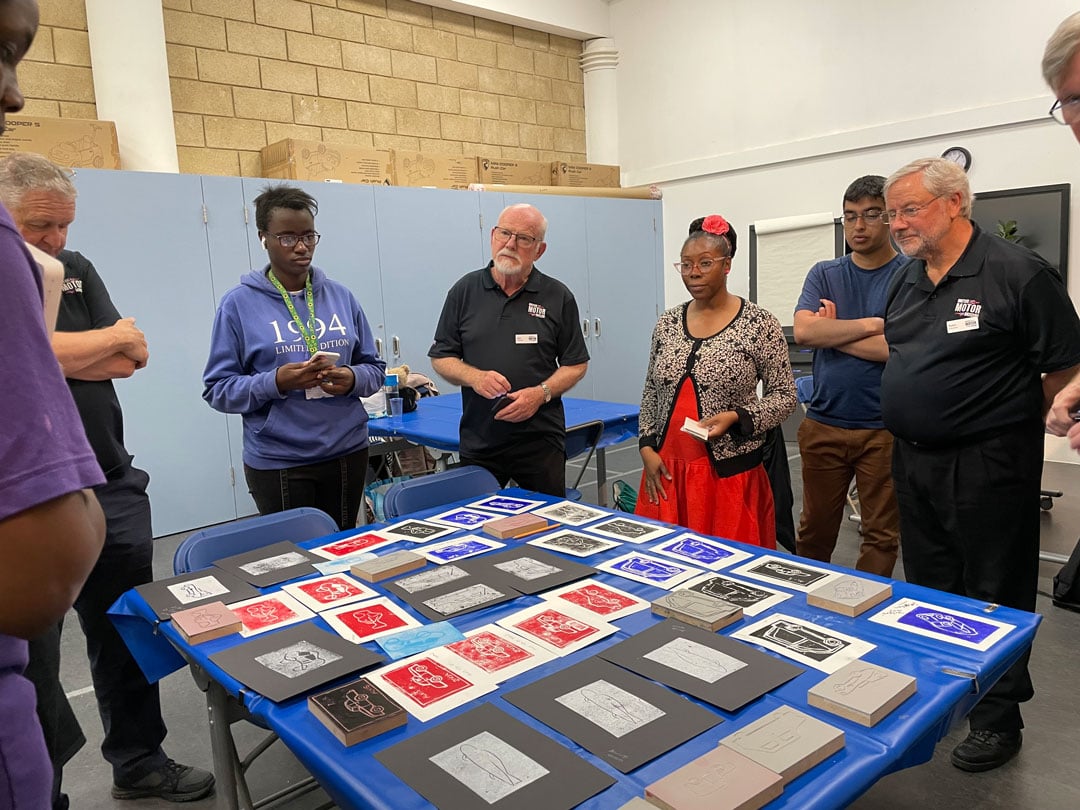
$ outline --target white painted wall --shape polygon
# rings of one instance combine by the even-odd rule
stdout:
[[[917,0],[896,4],[805,3],[800,0],[611,0],[611,34],[621,54],[618,71],[620,154],[625,184],[660,183],[664,189],[665,259],[675,259],[689,219],[715,210],[731,220],[743,236],[754,220],[840,209],[842,190],[853,177],[870,172],[888,174],[912,158],[939,154],[948,146],[961,143],[973,153],[972,182],[975,191],[1062,182],[1080,186],[1080,149],[1067,130],[1045,117],[1053,98],[1041,80],[1039,64],[1046,37],[1076,6],[1066,0],[1046,0],[1020,8],[1005,0]],[[1080,229],[1075,229],[1070,259],[1073,297],[1080,298]],[[733,289],[748,291],[747,256],[740,250],[732,271]],[[680,281],[670,272],[665,280],[669,304],[686,298]],[[1074,189],[1073,220],[1080,221]]]

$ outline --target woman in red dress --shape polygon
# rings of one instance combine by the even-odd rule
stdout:
[[[636,513],[706,534],[770,548],[776,548],[774,509],[771,487],[761,462],[764,432],[780,424],[794,411],[797,401],[786,342],[779,322],[766,310],[729,292],[726,284],[736,246],[736,233],[722,217],[714,215],[693,221],[676,266],[692,299],[664,312],[654,329],[650,361],[642,397],[639,446],[644,468]],[[707,430],[707,438],[698,438],[683,430],[685,422]],[[756,393],[760,381],[764,393]]]

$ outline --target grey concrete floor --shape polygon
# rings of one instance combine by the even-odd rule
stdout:
[[[949,764],[950,749],[966,735],[966,727],[957,727],[939,744],[932,761],[885,777],[851,806],[857,810],[904,810],[957,807],[973,810],[1063,810],[1080,807],[1080,711],[1076,697],[1080,663],[1080,615],[1053,607],[1047,597],[1057,565],[1043,564],[1038,611],[1044,616],[1030,661],[1037,694],[1023,709],[1026,723],[1024,748],[1014,761],[995,771],[977,775],[961,772]],[[149,809],[173,806],[161,801],[117,802],[110,797],[111,774],[98,749],[102,737],[77,619],[72,615],[64,626],[62,678],[89,742],[66,768],[64,782],[73,810],[130,810],[132,806]],[[165,720],[170,731],[164,748],[176,760],[210,769],[211,758],[204,699],[185,670],[169,676],[161,684]],[[1042,514],[1042,549],[1068,555],[1080,534],[1080,465],[1046,464],[1044,486],[1066,492],[1050,511]],[[299,781],[306,775],[303,768],[279,742],[253,766],[248,778],[257,798]],[[641,467],[636,447],[630,443],[608,452],[608,484],[621,477],[637,488]],[[845,520],[833,562],[853,566],[858,544],[857,524]],[[170,576],[173,552],[185,535],[158,538],[154,569],[159,577]],[[800,467],[797,446],[788,442],[797,517],[801,495]],[[294,810],[307,810],[327,801],[322,790],[279,806]],[[263,732],[240,723],[234,728],[242,749],[258,740]],[[584,501],[596,502],[595,476],[590,469],[581,487]],[[194,810],[219,807],[215,797],[186,805]],[[794,421],[784,427],[788,439],[794,439]],[[576,478],[577,467],[568,464],[568,480]],[[895,577],[902,579],[902,560]]]

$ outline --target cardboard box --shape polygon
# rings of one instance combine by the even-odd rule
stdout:
[[[415,187],[432,187],[448,189],[467,189],[470,183],[477,183],[477,159],[473,157],[438,155],[430,155],[414,152],[406,152],[395,150],[393,154],[393,168],[396,185]]]
[[[43,155],[58,165],[67,168],[98,168],[119,169],[121,165],[116,129],[114,122],[66,118],[49,118],[26,116],[8,116],[6,131],[0,141],[0,158],[14,152],[29,152]]]
[[[479,182],[487,184],[500,184],[541,186],[549,184],[550,164],[546,162],[504,159],[498,158],[478,157],[477,162]]]
[[[292,139],[286,139],[266,146],[261,151],[263,175],[268,178],[320,181],[327,180],[338,180],[350,183],[376,185],[393,185],[392,155],[390,151],[371,150],[349,145]]]
[[[619,165],[607,165],[558,161],[551,164],[551,185],[569,187],[604,187],[617,188],[621,186],[620,169]]]

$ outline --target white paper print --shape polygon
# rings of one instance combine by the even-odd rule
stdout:
[[[868,618],[873,622],[971,649],[985,652],[1016,627],[1013,625],[915,600],[903,598]]]
[[[503,514],[518,514],[526,512],[536,507],[545,505],[545,501],[527,499],[505,496],[493,496],[468,504],[469,508],[492,511]]]
[[[736,605],[742,608],[745,616],[753,616],[764,612],[790,598],[791,594],[761,585],[749,583],[720,574],[705,574],[687,582],[683,587]]]
[[[502,515],[481,510],[460,507],[426,518],[426,520],[443,525],[449,526],[459,530],[466,529],[476,529],[488,521],[500,518]]]
[[[585,530],[616,540],[639,544],[651,541],[671,533],[674,529],[670,527],[643,522],[624,517],[616,517],[605,521],[587,526]]]
[[[374,598],[378,596],[377,592],[344,573],[336,573],[301,581],[284,584],[281,589],[293,596],[303,604],[316,611],[320,611],[350,603]]]
[[[493,804],[548,774],[548,770],[534,760],[489,732],[484,731],[428,759],[456,779],[488,804]]]
[[[495,564],[494,567],[502,571],[525,581],[530,581],[560,573],[561,569],[535,559],[527,557],[518,558]]]
[[[665,715],[661,709],[631,693],[601,679],[555,698],[557,702],[598,726],[616,738],[620,738]]]
[[[839,572],[833,572],[802,563],[791,558],[765,555],[754,559],[737,568],[732,569],[732,573],[743,575],[756,580],[763,581],[800,591],[805,592],[844,575]]]
[[[229,593],[229,589],[223,585],[213,576],[206,576],[185,582],[167,586],[167,590],[182,604],[187,604],[200,600]]]
[[[423,604],[443,615],[448,615],[467,610],[480,606],[501,598],[506,595],[501,591],[482,583],[481,583],[425,600]]]
[[[250,576],[258,576],[285,569],[308,562],[307,558],[302,554],[295,551],[253,561],[239,566],[239,570],[243,571]]]
[[[322,648],[308,641],[299,641],[294,644],[257,656],[254,660],[266,668],[291,679],[302,676],[341,659],[341,655]]]
[[[730,636],[768,649],[824,672],[831,674],[874,649],[876,645],[838,632],[795,617],[782,614],[773,614],[756,623],[733,632]]]
[[[711,648],[686,638],[676,638],[642,656],[647,659],[655,662],[708,683],[713,683],[747,666],[746,663],[721,651]]]
[[[246,638],[264,632],[297,623],[314,617],[315,613],[290,595],[282,591],[277,591],[226,605],[241,619],[241,636]]]
[[[579,557],[586,557],[604,550],[620,546],[619,542],[588,535],[578,531],[570,530],[563,530],[526,541],[529,545]]]
[[[721,542],[689,533],[684,533],[673,538],[657,543],[650,548],[650,552],[672,557],[695,566],[711,570],[718,570],[751,558],[751,553]]]
[[[702,573],[699,569],[691,568],[670,559],[655,557],[638,552],[631,552],[620,557],[596,563],[594,567],[629,579],[666,589],[670,589],[683,582]]]
[[[564,501],[534,510],[532,513],[548,520],[555,521],[571,526],[579,526],[609,516],[609,512],[571,501]]]
[[[467,572],[459,567],[451,565],[447,565],[442,567],[423,572],[397,580],[393,583],[408,593],[414,593],[469,576]]]
[[[604,620],[609,622],[649,608],[649,602],[612,586],[600,582],[594,579],[586,579],[540,594],[542,599],[555,602],[566,601],[582,609],[596,614]]]
[[[430,561],[440,565],[485,553],[492,550],[505,547],[504,543],[470,534],[457,539],[446,540],[426,546],[413,549],[414,552],[420,554]]]
[[[374,533],[389,540],[419,543],[437,539],[460,530],[460,527],[452,527],[414,519],[405,520],[375,531]]]

